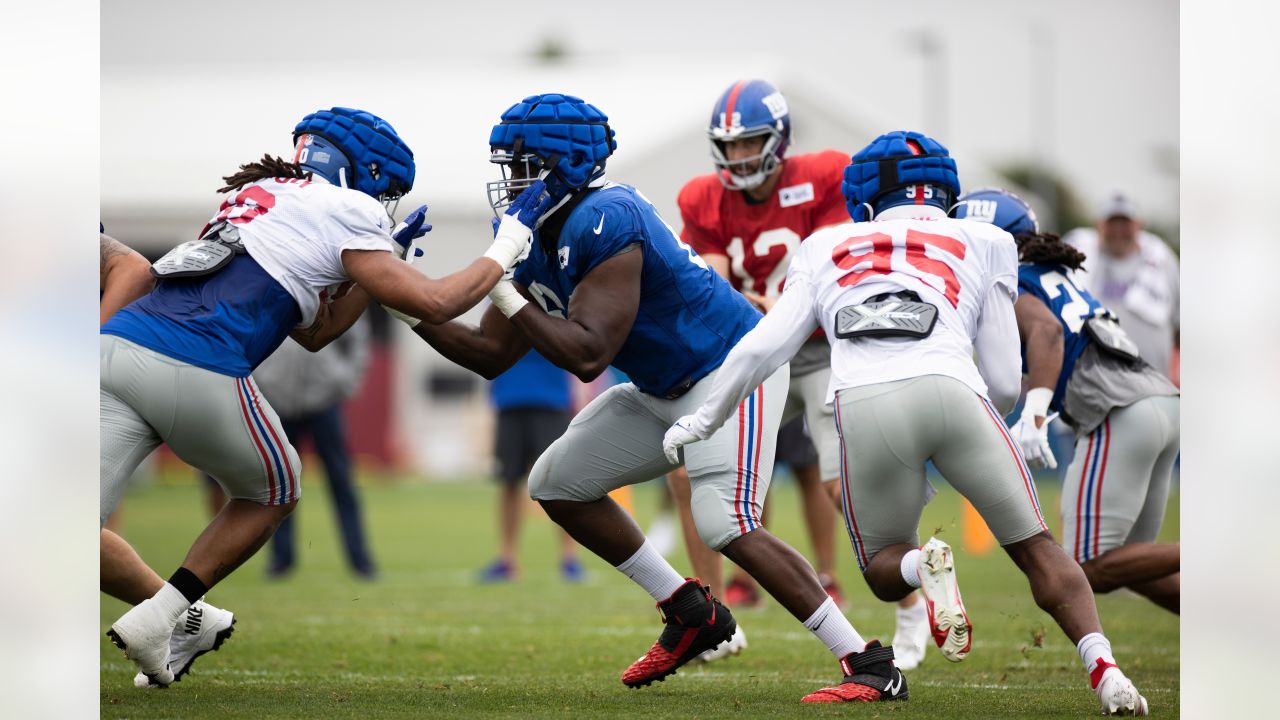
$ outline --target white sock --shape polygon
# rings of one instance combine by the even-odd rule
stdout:
[[[819,640],[825,644],[839,661],[851,653],[865,651],[866,643],[829,596],[804,623],[805,627],[815,634]]]
[[[1110,667],[1117,667],[1109,640],[1100,633],[1090,633],[1083,637],[1077,645],[1077,649],[1086,670],[1090,674],[1091,686],[1096,689],[1105,671]]]
[[[899,621],[917,621],[923,619],[928,615],[924,604],[917,595],[915,604],[906,608],[899,606],[896,609],[896,615]]]
[[[191,604],[179,590],[167,582],[163,586],[152,598],[169,619],[171,625],[176,624],[179,618],[188,608]]]
[[[921,584],[918,571],[918,567],[921,550],[917,548],[909,551],[902,557],[900,564],[900,570],[904,581],[913,588],[919,588]]]
[[[647,539],[643,545],[628,559],[615,568],[645,589],[656,601],[661,602],[670,598],[678,588],[686,582],[662,556]]]

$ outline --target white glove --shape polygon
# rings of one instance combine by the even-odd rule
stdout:
[[[1058,414],[1048,415],[1048,405],[1052,398],[1053,391],[1048,388],[1034,388],[1028,391],[1023,410],[1018,420],[1010,430],[1012,435],[1019,444],[1029,465],[1038,468],[1056,469],[1057,463],[1049,443],[1048,431],[1050,423]],[[1037,417],[1044,418],[1038,428],[1035,420]]]
[[[681,464],[680,449],[691,443],[706,439],[710,433],[698,430],[694,415],[686,415],[677,420],[666,432],[663,441],[663,450],[665,455],[672,463]]]

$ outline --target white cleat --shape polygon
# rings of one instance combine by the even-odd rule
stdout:
[[[147,599],[127,612],[113,624],[106,634],[137,666],[149,684],[164,688],[173,682],[174,676],[167,661],[170,651],[170,638],[174,628],[154,599]]]
[[[695,658],[692,662],[707,663],[738,654],[745,650],[748,644],[742,627],[740,623],[732,636],[715,647],[705,651]]]
[[[931,632],[925,604],[923,600],[918,600],[915,606],[908,608],[896,608],[896,628],[892,643],[895,658],[894,665],[901,670],[910,670],[919,666],[925,658],[927,645]]]
[[[1148,716],[1148,703],[1129,679],[1117,667],[1110,667],[1104,673],[1095,691],[1101,702],[1103,715],[1112,716]]]
[[[235,620],[233,613],[213,606],[201,599],[188,608],[179,619],[170,636],[168,662],[176,683],[189,672],[195,660],[207,652],[217,651],[233,632]],[[152,683],[144,673],[140,672],[134,678],[135,687],[142,688],[163,686]]]
[[[972,628],[958,590],[950,545],[936,538],[931,538],[921,549],[918,568],[922,594],[925,602],[929,628],[937,645],[946,659],[953,662],[960,662],[970,652]]]

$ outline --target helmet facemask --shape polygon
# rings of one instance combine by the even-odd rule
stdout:
[[[727,189],[738,191],[753,189],[763,184],[769,176],[781,163],[783,136],[779,129],[769,126],[731,136],[718,127],[708,131],[713,162],[717,170],[716,176]],[[725,143],[744,140],[762,135],[767,136],[759,153],[736,160],[729,160],[725,150]],[[754,163],[756,169],[747,172]]]

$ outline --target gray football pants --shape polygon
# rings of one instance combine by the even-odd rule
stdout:
[[[529,493],[534,500],[596,501],[619,487],[659,478],[679,466],[668,461],[661,449],[665,433],[678,418],[696,411],[706,397],[715,375],[714,371],[676,400],[667,400],[641,392],[631,382],[614,386],[597,397],[574,418],[566,432],[539,457],[529,476]],[[776,440],[788,387],[789,368],[785,364],[743,401],[733,416],[708,439],[683,447],[685,466],[690,477],[692,513],[701,539],[717,551],[735,539],[757,528],[773,470]]]
[[[1176,396],[1147,397],[1129,406],[1113,409],[1093,432],[1077,439],[1073,460],[1066,473],[1061,500],[1063,522],[1062,545],[1078,562],[1083,563],[1121,545],[1155,541],[1159,533],[1171,484],[1172,469],[1180,450],[1180,399]]]
[[[298,454],[286,438],[277,415],[262,396],[252,378],[236,378],[196,367],[111,335],[101,335],[100,348],[100,525],[114,510],[134,470],[163,441],[184,461],[216,478],[230,498],[250,500],[262,504],[286,504],[300,497]]]
[[[1020,541],[1047,531],[1030,472],[1002,419],[987,400],[956,379],[939,375],[925,376],[840,390],[835,402],[837,431],[844,454],[841,470],[842,510],[858,564],[863,571],[881,549],[896,544],[920,545],[918,527],[924,506],[935,493],[926,478],[926,462],[932,460],[945,479],[976,508],[1002,546]]]

